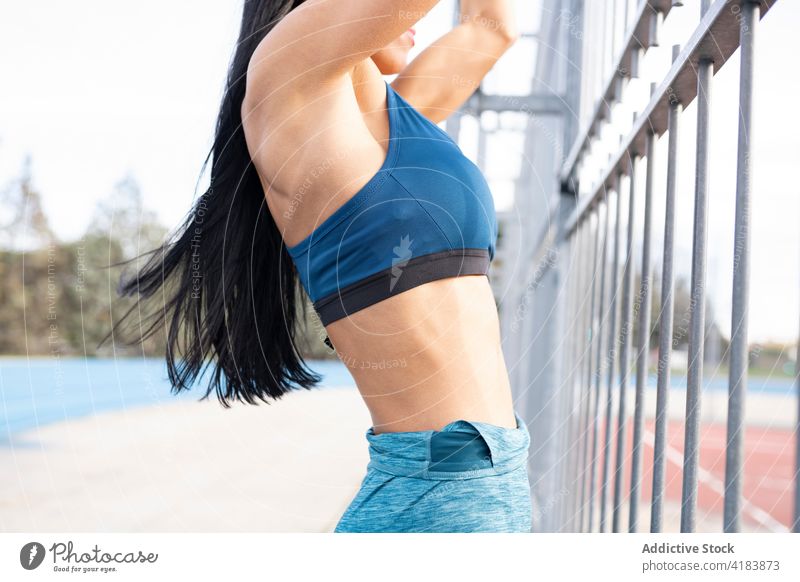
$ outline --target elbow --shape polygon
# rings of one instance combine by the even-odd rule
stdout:
[[[500,24],[500,25],[496,31],[496,33],[501,43],[502,43],[506,50],[512,46],[516,42],[520,35],[517,28],[513,22],[505,22]]]
[[[514,20],[505,17],[501,18],[491,14],[482,14],[469,17],[462,17],[463,21],[462,26],[466,26],[470,28],[475,36],[476,41],[480,43],[488,43],[506,50],[512,46],[520,36],[519,30]]]

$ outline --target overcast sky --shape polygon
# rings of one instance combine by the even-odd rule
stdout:
[[[155,210],[166,225],[175,227],[192,202],[201,165],[209,148],[224,77],[238,28],[241,0],[220,0],[203,4],[186,0],[126,2],[108,0],[42,1],[7,4],[0,25],[0,187],[19,175],[24,155],[31,154],[34,183],[42,193],[46,211],[58,235],[66,240],[81,235],[98,199],[106,196],[127,173],[133,175],[141,186],[146,205]],[[756,143],[754,162],[753,245],[751,339],[795,341],[800,323],[800,187],[795,175],[800,156],[800,122],[795,109],[800,87],[794,55],[799,54],[800,6],[790,0],[780,0],[762,22],[758,39]],[[729,327],[732,220],[731,159],[735,165],[737,55],[718,76],[719,93],[728,95],[714,109],[714,133],[710,211],[709,286],[724,330]],[[679,266],[686,275],[691,248],[691,175],[686,171],[679,206]],[[447,1],[418,26],[418,50],[441,33],[450,20]],[[529,57],[522,46],[513,58],[527,69]],[[686,114],[686,143],[692,141],[692,108]],[[504,195],[497,208],[509,202]]]

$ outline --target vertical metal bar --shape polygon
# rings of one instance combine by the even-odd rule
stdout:
[[[623,36],[627,32],[629,24],[629,8],[630,0],[624,0],[624,11],[622,31]]]
[[[655,533],[661,532],[663,513],[664,481],[666,458],[667,418],[670,376],[670,363],[672,350],[674,309],[673,304],[674,282],[673,270],[675,213],[675,199],[677,179],[677,159],[679,132],[679,120],[682,107],[675,95],[671,93],[668,117],[668,154],[664,237],[662,271],[661,304],[659,323],[659,349],[657,395],[655,421],[654,457],[653,470],[653,490],[651,508],[651,521],[650,532]],[[678,55],[680,47],[676,45],[673,49],[673,62]]]
[[[630,78],[634,79],[640,77],[640,64],[642,56],[642,49],[639,47],[634,47],[631,52],[631,60],[629,74]]]
[[[641,266],[641,279],[638,299],[638,325],[635,402],[634,406],[629,519],[629,532],[636,532],[638,520],[639,499],[641,472],[641,446],[643,427],[644,390],[647,379],[648,365],[648,354],[650,339],[650,319],[651,297],[650,289],[651,273],[650,258],[652,221],[651,208],[655,159],[655,134],[648,132],[646,142],[646,178]]]
[[[663,24],[663,14],[660,10],[656,9],[651,13],[648,25],[649,30],[648,39],[648,47],[655,47],[659,46]]]
[[[593,355],[593,362],[587,379],[591,409],[591,414],[587,421],[587,434],[586,438],[587,456],[591,444],[593,457],[596,452],[596,437],[595,429],[597,425],[599,400],[598,395],[598,378],[602,355],[597,346],[601,344],[603,331],[602,324],[604,315],[601,301],[606,259],[605,246],[608,235],[608,214],[609,210],[608,199],[606,198],[598,203],[597,227],[598,231],[598,237],[596,247],[596,257],[594,277],[596,281],[593,298],[594,303],[592,329],[592,343],[590,347]],[[583,462],[587,480],[591,477],[590,466],[593,458],[588,458]],[[591,523],[588,519],[584,531],[590,531]],[[589,489],[587,489],[584,505],[588,502]]]
[[[562,432],[562,483],[571,493],[570,476],[572,431],[574,400],[574,369],[577,352],[577,337],[575,329],[576,322],[575,315],[578,306],[579,286],[579,280],[581,273],[583,226],[578,223],[572,235],[574,245],[571,250],[572,259],[570,267],[570,291],[569,310],[567,316],[569,321],[567,332],[569,340],[566,352],[565,374],[567,395],[565,401],[565,411]],[[569,513],[570,495],[566,495],[562,500],[560,514],[561,532],[567,528]]]
[[[486,158],[487,154],[487,142],[488,134],[484,117],[484,111],[480,109],[475,117],[479,127],[477,144],[476,159],[478,167],[484,171],[487,166]]]
[[[623,22],[619,22],[618,11],[618,1],[614,0],[612,8],[611,31],[611,44],[605,49],[612,62],[617,58],[621,42],[620,28],[624,35],[626,24]],[[618,26],[619,23],[622,26]],[[627,2],[627,0],[622,1]]]
[[[576,481],[578,465],[578,453],[577,449],[579,445],[577,437],[582,411],[582,401],[580,395],[582,381],[581,373],[583,358],[583,347],[585,331],[583,320],[585,298],[584,293],[586,274],[586,252],[587,242],[590,236],[590,218],[585,216],[582,220],[582,237],[580,271],[575,314],[575,330],[576,348],[573,371],[572,390],[577,393],[578,409],[578,414],[574,415],[576,409],[573,405],[573,429],[571,429],[570,446],[570,473],[569,532],[575,532],[575,511],[577,503]]]
[[[566,309],[565,314],[565,326],[562,359],[562,366],[564,381],[559,404],[559,411],[560,421],[558,433],[558,442],[557,449],[561,456],[558,467],[560,485],[559,490],[566,487],[567,478],[564,454],[566,448],[569,401],[569,384],[573,337],[571,331],[571,314],[573,309],[575,269],[574,263],[577,255],[575,248],[577,242],[578,228],[570,235],[569,246],[569,264],[564,280]],[[563,497],[558,500],[559,532],[563,531],[564,523],[563,517],[565,513],[564,506],[566,501]]]
[[[597,227],[598,231],[598,236],[595,250],[596,254],[594,279],[593,298],[592,342],[590,346],[592,353],[592,364],[587,377],[591,413],[587,419],[586,434],[586,455],[584,462],[585,480],[589,483],[584,496],[582,509],[587,519],[583,520],[584,526],[584,531],[591,532],[592,522],[590,512],[586,510],[594,491],[593,483],[594,477],[594,464],[597,448],[597,430],[599,411],[599,378],[602,365],[602,354],[601,350],[604,314],[604,291],[606,262],[606,243],[608,236],[609,214],[609,206],[607,197],[598,203]]]
[[[607,53],[608,40],[609,34],[609,17],[608,0],[599,0],[597,3],[602,5],[602,21],[600,33],[600,41],[598,45],[601,49],[596,52],[599,58],[599,63],[597,79],[599,80],[595,88],[595,99],[602,99],[602,89],[599,88],[607,77],[607,68],[609,60]]]
[[[584,251],[583,273],[581,289],[581,308],[579,312],[579,356],[576,369],[578,389],[580,397],[579,406],[578,423],[575,439],[576,450],[573,463],[575,480],[575,493],[573,497],[572,520],[572,531],[580,531],[578,520],[581,487],[578,482],[582,473],[580,462],[582,454],[583,441],[582,436],[586,407],[584,375],[583,371],[587,361],[587,353],[586,345],[588,337],[587,330],[587,318],[589,314],[589,310],[586,291],[590,288],[589,281],[591,275],[589,270],[591,245],[594,226],[594,216],[591,212],[586,218],[586,247]]]
[[[709,115],[713,62],[707,59],[701,59],[697,67],[698,86],[697,135],[693,251],[691,278],[690,323],[687,382],[681,517],[681,533],[693,532],[695,528],[696,512],[699,425],[703,368],[705,317],[705,294],[707,227],[707,198],[709,179]]]
[[[593,244],[596,244],[596,226],[593,212],[586,217],[586,232],[583,268],[584,276],[582,280],[581,295],[580,344],[580,356],[576,370],[581,401],[580,405],[579,424],[576,436],[575,465],[575,494],[573,498],[573,531],[580,531],[579,515],[581,487],[580,482],[584,474],[580,461],[583,454],[583,444],[585,417],[588,411],[588,405],[584,370],[590,358],[590,353],[586,345],[590,338],[588,329],[591,303],[587,292],[590,288]]]
[[[592,437],[592,451],[589,482],[589,505],[587,531],[592,532],[593,521],[596,468],[599,433],[599,423],[601,380],[604,360],[602,356],[604,324],[605,318],[604,314],[607,266],[608,262],[608,246],[610,215],[610,199],[608,193],[606,193],[603,243],[602,250],[599,309],[599,318],[597,334],[596,367],[594,378],[595,393],[593,430]]]
[[[567,33],[567,61],[571,65],[566,67],[566,102],[571,111],[576,111],[576,115],[563,116],[563,132],[565,146],[571,144],[575,139],[578,126],[582,123],[581,108],[586,104],[582,102],[585,98],[585,83],[586,75],[581,67],[584,60],[584,38],[587,32],[584,17],[584,0],[572,0],[567,4],[568,8],[569,26],[564,29]],[[562,17],[563,13],[556,17],[557,21]]]
[[[565,421],[565,437],[562,450],[564,479],[565,486],[569,492],[564,501],[561,520],[563,532],[569,531],[569,514],[572,490],[570,473],[572,453],[571,447],[574,400],[574,375],[575,361],[577,354],[576,312],[578,304],[579,290],[579,281],[581,273],[580,263],[582,259],[581,251],[583,235],[583,225],[578,222],[573,235],[573,239],[575,243],[571,268],[571,289],[572,297],[568,314],[569,328],[568,332],[570,339],[566,386],[567,392],[567,405]]]
[[[633,244],[635,216],[636,158],[635,154],[630,153],[628,163],[629,187],[628,208],[627,239],[623,280],[620,335],[619,372],[620,376],[619,389],[619,404],[617,422],[616,458],[615,469],[612,526],[613,532],[620,532],[619,528],[623,474],[623,459],[625,452],[626,411],[625,406],[630,364],[629,358],[630,334],[632,323],[632,294],[634,262],[633,257]]]
[[[445,129],[449,136],[457,143],[459,144],[461,127],[461,120],[463,113],[463,109],[458,109],[453,114],[448,117],[445,123]]]
[[[586,487],[586,481],[588,466],[588,433],[592,409],[591,390],[592,385],[593,347],[596,341],[595,316],[596,304],[597,272],[599,256],[600,236],[601,227],[600,218],[601,205],[598,204],[593,214],[594,222],[594,241],[592,250],[593,254],[590,295],[590,307],[588,311],[587,326],[587,339],[586,352],[587,360],[584,391],[586,401],[585,414],[582,420],[580,475],[581,479],[580,488],[580,502],[578,514],[579,521],[578,532],[584,532],[584,514]]]
[[[459,143],[461,128],[461,122],[464,112],[464,108],[459,108],[445,120],[445,130],[456,143]],[[455,0],[453,8],[452,21],[454,27],[460,24],[460,0]],[[478,112],[477,120],[480,125],[481,119],[480,111]]]
[[[569,310],[567,315],[569,323],[568,333],[570,338],[566,372],[566,387],[567,393],[564,423],[562,451],[562,466],[564,487],[569,490],[570,477],[569,473],[570,461],[570,450],[573,400],[574,362],[576,347],[575,321],[574,316],[577,304],[578,290],[578,281],[580,274],[579,262],[581,258],[580,250],[582,234],[581,224],[577,226],[573,236],[574,246],[571,250],[572,257],[570,279],[571,297]],[[561,510],[561,531],[568,531],[569,495],[564,500]]]
[[[610,464],[613,383],[615,367],[616,331],[619,278],[620,222],[621,214],[621,174],[618,174],[616,180],[616,208],[614,254],[612,262],[611,281],[611,317],[609,329],[609,341],[607,359],[608,364],[606,410],[605,421],[604,452],[600,493],[600,532],[604,532],[606,527],[606,519],[607,509],[606,504]]]
[[[752,111],[755,28],[758,22],[760,9],[757,3],[745,0],[741,5],[740,26],[740,64],[739,109],[736,204],[735,218],[731,337],[730,352],[724,511],[724,532],[729,533],[740,532],[740,521],[743,437],[743,420],[748,369],[748,317],[750,238],[750,207],[751,185],[750,161],[752,149]]]
[[[577,530],[576,523],[579,488],[577,484],[579,474],[580,444],[580,430],[584,407],[583,390],[583,376],[582,371],[586,353],[585,346],[586,335],[585,316],[587,310],[586,291],[589,275],[589,251],[591,243],[592,225],[592,215],[586,215],[583,220],[579,287],[578,288],[578,303],[575,314],[575,320],[576,348],[573,387],[574,393],[577,397],[577,415],[573,406],[573,421],[570,440],[571,468],[570,480],[571,490],[569,509],[569,523],[571,533]]]
[[[556,489],[561,491],[565,486],[566,479],[562,455],[563,445],[566,440],[564,433],[567,414],[567,389],[571,339],[568,315],[571,309],[572,297],[572,288],[574,277],[574,248],[575,240],[572,236],[566,238],[564,245],[564,267],[561,288],[563,292],[564,318],[564,327],[561,344],[559,345],[561,362],[560,367],[562,385],[558,392],[556,433],[554,437],[555,443],[554,448],[559,456],[557,461],[553,465],[554,479],[558,481]],[[553,511],[555,516],[554,523],[559,528],[555,531],[562,531],[563,522],[561,518],[563,498],[558,497]]]
[[[567,414],[567,396],[566,391],[570,348],[569,350],[570,341],[569,324],[567,319],[571,303],[571,289],[573,277],[571,259],[566,267],[563,282],[565,312],[563,340],[561,347],[561,368],[563,375],[563,384],[559,391],[558,410],[558,419],[555,449],[559,455],[558,460],[554,465],[555,478],[558,482],[557,490],[561,490],[565,487],[566,479],[563,458],[563,447],[566,440],[565,429]],[[561,519],[563,498],[557,498],[557,505],[554,509],[556,515],[557,531],[562,531],[563,523]],[[568,254],[572,255],[574,240],[569,243],[570,250]]]

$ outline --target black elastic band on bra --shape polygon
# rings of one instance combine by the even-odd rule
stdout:
[[[444,278],[467,275],[488,274],[490,258],[488,249],[476,248],[450,250],[419,256],[380,271],[362,280],[341,289],[315,302],[314,306],[320,317],[322,324],[326,325],[383,300],[428,282]]]

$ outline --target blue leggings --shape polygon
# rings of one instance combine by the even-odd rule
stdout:
[[[529,532],[531,528],[532,507],[527,465],[530,436],[524,421],[515,413],[517,427],[512,429],[475,421],[455,420],[439,431],[390,432],[376,435],[371,426],[366,433],[370,458],[366,474],[356,495],[337,524],[334,532]]]

